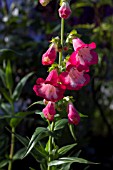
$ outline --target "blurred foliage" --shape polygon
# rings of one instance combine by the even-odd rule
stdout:
[[[7,117],[3,119],[0,119],[1,123],[0,132],[0,159],[7,158],[9,145],[10,135],[4,127],[9,127],[7,114],[10,110],[11,99],[7,91],[11,88],[13,90],[21,79],[30,72],[35,71],[35,75],[26,85],[22,92],[21,96],[19,96],[19,103],[15,100],[15,107],[16,113],[20,114],[29,104],[41,99],[35,96],[32,90],[32,87],[37,77],[46,77],[47,73],[47,67],[42,67],[41,62],[41,56],[48,47],[49,42],[53,36],[57,36],[60,29],[60,20],[57,13],[58,5],[57,1],[52,1],[46,7],[42,7],[37,1],[31,0],[2,0],[0,3],[0,74],[1,78],[0,85],[0,117],[5,116]],[[77,30],[78,34],[82,35],[81,38],[87,43],[94,41],[97,45],[97,50],[99,57],[99,64],[91,67],[91,83],[80,91],[68,92],[73,95],[75,99],[75,105],[80,112],[88,115],[88,118],[84,118],[79,126],[75,130],[81,147],[85,143],[92,142],[93,146],[89,147],[87,151],[87,146],[83,148],[89,156],[92,156],[91,161],[101,161],[103,170],[106,169],[110,169],[112,165],[110,161],[113,156],[113,152],[107,153],[106,158],[102,154],[98,159],[95,158],[96,150],[92,147],[96,145],[92,141],[97,141],[96,137],[102,136],[103,140],[109,136],[109,140],[113,141],[113,90],[113,52],[113,4],[112,0],[75,0],[70,0],[71,8],[73,12],[71,17],[66,22],[65,30],[68,34],[73,29]],[[34,115],[28,119],[24,119],[22,124],[17,129],[18,133],[30,136],[38,124],[39,125],[44,124],[40,116]],[[42,109],[42,106],[38,105],[33,107],[33,109]],[[20,144],[18,144],[16,150],[20,149]],[[12,72],[12,77],[9,77],[9,72]],[[65,131],[64,137],[68,138]],[[61,139],[61,142],[68,142]],[[16,119],[12,118],[12,123]],[[105,159],[101,160],[102,155]],[[9,69],[11,62],[11,70]],[[100,143],[99,148],[101,145],[101,141]],[[7,69],[5,69],[7,65]]]

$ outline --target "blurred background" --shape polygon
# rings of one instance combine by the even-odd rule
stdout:
[[[65,23],[65,37],[72,29],[76,29],[82,40],[86,43],[91,43],[93,40],[97,45],[96,51],[99,56],[99,64],[91,66],[90,74],[91,78],[90,83],[79,91],[74,91],[68,92],[74,97],[76,108],[82,113],[89,116],[86,118],[82,118],[81,122],[75,129],[76,136],[79,144],[77,148],[81,150],[81,157],[95,162],[99,162],[99,165],[92,165],[87,167],[82,165],[78,165],[73,164],[72,169],[82,170],[86,167],[86,169],[91,170],[99,169],[106,170],[113,170],[113,0],[71,0],[70,4],[72,11],[72,15]],[[42,67],[41,60],[42,55],[47,49],[51,38],[60,35],[60,19],[58,15],[58,10],[59,6],[58,1],[52,0],[46,7],[42,7],[36,0],[0,0],[0,69],[3,70],[8,60],[10,60],[12,70],[14,86],[19,82],[22,77],[31,72],[34,71],[35,73],[27,82],[22,91],[22,93],[19,98],[15,103],[15,112],[21,111],[25,111],[30,104],[41,99],[34,95],[34,93],[32,89],[35,82],[38,77],[46,78],[48,67]],[[0,95],[0,160],[4,159],[9,155],[10,138],[10,134],[5,127],[9,127],[8,120],[4,115],[6,114],[6,107],[8,110],[9,104],[3,94],[4,83],[0,80],[0,88],[1,86]],[[25,116],[15,131],[22,136],[31,136],[37,126],[45,125],[41,117],[35,114]],[[18,160],[14,162],[13,170],[17,170],[19,169],[28,170],[30,166],[35,168],[38,166],[30,154],[29,156],[22,160]],[[66,133],[65,132],[64,139],[61,139],[61,143],[68,143],[73,140],[71,136]],[[15,150],[21,149],[22,144],[17,140]],[[36,109],[41,110],[43,106],[37,105],[30,110]],[[2,49],[10,49],[10,51],[4,50]],[[66,137],[67,141],[63,141]]]

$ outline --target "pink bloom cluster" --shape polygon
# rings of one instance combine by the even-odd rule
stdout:
[[[90,79],[90,77],[88,74],[90,65],[97,64],[98,62],[98,56],[96,52],[93,50],[96,48],[96,44],[93,42],[90,44],[85,44],[82,40],[78,38],[75,38],[72,40],[74,51],[70,56],[69,59],[66,64],[66,71],[62,72],[59,75],[57,69],[55,69],[51,71],[46,79],[38,78],[36,82],[36,85],[34,85],[33,90],[35,91],[36,95],[44,98],[48,102],[46,106],[43,110],[44,115],[48,120],[52,121],[56,112],[55,109],[55,102],[59,101],[60,100],[64,97],[64,93],[66,89],[69,90],[78,90],[89,83]],[[57,50],[56,46],[53,42],[48,50],[43,54],[42,59],[42,64],[45,65],[49,65],[53,64],[56,58],[57,54]],[[73,105],[73,104],[69,102],[68,105],[68,115],[69,123],[71,123],[76,125],[80,122],[80,117]]]

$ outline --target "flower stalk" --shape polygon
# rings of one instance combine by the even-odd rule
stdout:
[[[12,166],[13,160],[14,149],[15,145],[14,146],[15,141],[15,137],[14,132],[15,134],[15,129],[16,128],[12,127],[12,131],[10,132],[12,132],[11,137],[11,141],[10,154],[9,156],[10,160],[8,167],[8,170],[12,170]]]
[[[49,162],[52,161],[51,158],[52,147],[53,143],[52,144],[53,140],[53,137],[51,136],[49,136],[49,145],[48,149],[49,155]],[[50,127],[52,129],[50,129],[52,133],[54,130],[54,121],[53,121]],[[49,165],[47,170],[51,170],[53,168],[50,166]]]
[[[64,19],[62,17],[61,22],[61,46],[63,50],[64,37]],[[59,68],[61,65],[63,53],[62,49],[59,53]]]

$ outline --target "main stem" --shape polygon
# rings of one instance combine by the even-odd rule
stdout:
[[[62,17],[61,22],[61,47],[63,47],[64,39],[64,20]],[[49,136],[49,161],[50,163],[51,159],[52,145],[53,137],[51,136]],[[61,48],[61,51],[59,53],[59,68],[61,65],[63,53]],[[52,122],[51,131],[51,133],[54,129],[54,122]],[[49,165],[47,170],[52,170],[52,167],[50,166]]]
[[[62,17],[61,22],[61,47],[63,47],[64,39],[64,19]],[[61,66],[62,58],[63,54],[62,49],[59,53],[59,66]]]
[[[52,145],[53,137],[51,136],[49,136],[49,163],[51,160]],[[54,122],[52,122],[51,129],[51,133],[54,129]],[[47,170],[51,170],[53,168],[50,166],[49,165]]]
[[[10,151],[9,158],[10,160],[9,161],[8,170],[12,170],[13,158],[14,153],[15,141],[15,133],[14,135],[15,131],[15,127],[12,127],[11,132],[11,140]],[[14,104],[12,101],[11,105],[12,109],[12,117],[14,114]],[[11,96],[12,95],[12,91],[10,90],[9,89],[10,95]]]
[[[10,160],[8,168],[8,170],[12,170],[12,166],[13,160],[14,149],[15,137],[14,132],[15,134],[15,128],[13,126],[12,128],[11,141],[10,154],[9,156]]]

